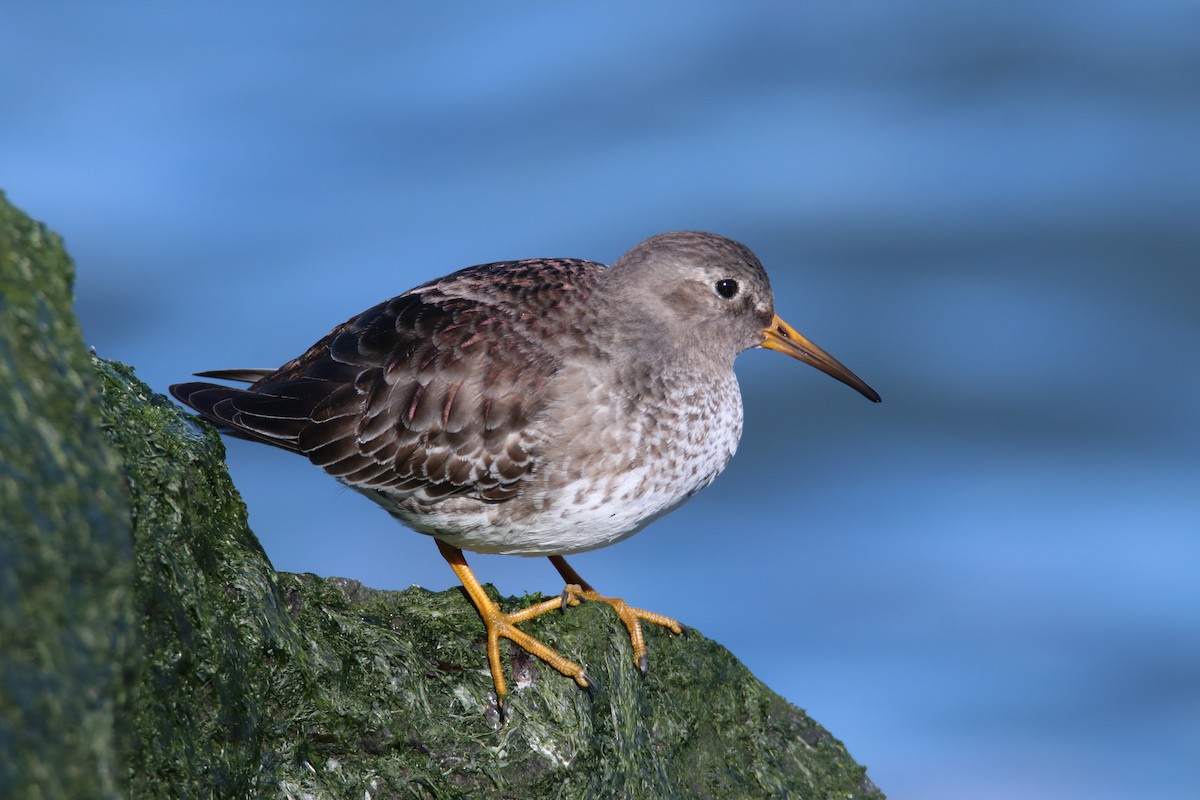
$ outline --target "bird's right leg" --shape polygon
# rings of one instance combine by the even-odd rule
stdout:
[[[548,556],[566,584],[560,603],[564,609],[568,605],[578,605],[581,600],[604,602],[610,605],[624,624],[630,637],[635,665],[644,675],[648,670],[648,658],[645,638],[639,621],[643,620],[662,627],[677,635],[684,633],[684,628],[677,620],[660,614],[629,606],[623,599],[601,595],[568,564],[562,556]]]

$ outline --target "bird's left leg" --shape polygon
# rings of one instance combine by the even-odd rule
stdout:
[[[563,606],[576,605],[582,600],[603,602],[609,604],[615,611],[627,629],[631,640],[634,661],[638,669],[643,673],[648,672],[648,660],[645,640],[640,624],[641,619],[660,626],[678,635],[684,632],[683,626],[673,618],[629,606],[623,599],[601,595],[570,566],[562,556],[548,556],[551,562],[567,584],[564,590],[562,601]]]
[[[503,717],[508,693],[501,665],[499,639],[503,638],[543,661],[562,674],[573,679],[580,687],[589,688],[593,683],[580,665],[566,658],[540,641],[518,629],[516,624],[532,619],[561,606],[558,599],[547,600],[513,613],[503,613],[495,602],[490,599],[466,562],[461,549],[436,539],[439,550],[456,574],[469,598],[484,622],[487,636],[487,654],[498,706]]]

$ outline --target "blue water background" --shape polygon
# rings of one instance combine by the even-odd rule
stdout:
[[[676,617],[726,645],[760,677],[838,735],[893,798],[1195,798],[1200,733],[1200,3],[1013,0],[1004,4],[870,1],[851,3],[508,3],[398,4],[240,3],[6,4],[0,12],[0,185],[14,202],[64,235],[78,265],[77,306],[87,339],[103,356],[129,362],[158,391],[200,369],[279,365],[345,318],[416,283],[474,262],[545,255],[611,260],[648,234],[680,228],[712,229],[750,244],[770,269],[781,315],[872,383],[886,399],[877,407],[817,372],[768,352],[749,352],[738,363],[747,408],[743,447],[723,477],[689,505],[626,543],[573,560],[599,588]],[[450,587],[453,578],[432,545],[292,455],[231,441],[228,459],[257,533],[278,569],[353,577],[378,588]],[[559,588],[546,561],[477,556],[478,573],[508,593]]]

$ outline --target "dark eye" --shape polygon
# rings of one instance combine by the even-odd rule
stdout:
[[[717,293],[722,297],[726,299],[730,299],[736,295],[739,289],[738,284],[734,279],[723,279],[716,282],[714,286]]]

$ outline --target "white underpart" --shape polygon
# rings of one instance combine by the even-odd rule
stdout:
[[[742,404],[736,378],[730,373],[696,393],[668,387],[666,400],[629,415],[623,410],[628,405],[600,395],[602,384],[598,381],[587,402],[578,402],[574,413],[563,413],[563,430],[575,431],[590,444],[586,447],[566,448],[578,455],[558,458],[554,466],[559,473],[581,476],[555,490],[540,491],[540,483],[553,484],[554,474],[544,474],[529,487],[534,513],[513,514],[517,504],[475,505],[452,502],[441,504],[435,516],[418,516],[392,510],[404,523],[469,551],[534,556],[567,555],[608,546],[629,537],[659,517],[676,508],[714,480],[735,453],[742,428]],[[667,386],[696,385],[684,379]],[[666,457],[650,459],[650,453]]]

